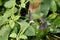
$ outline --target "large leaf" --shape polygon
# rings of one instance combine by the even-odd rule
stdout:
[[[0,16],[0,28],[1,26],[1,25],[5,24],[8,19],[6,17]]]
[[[50,10],[54,12],[58,11],[57,10],[57,6],[55,1],[53,0],[52,0],[51,5],[51,9]]]
[[[28,36],[35,36],[35,30],[31,25],[25,32],[24,34]]]
[[[20,31],[22,31],[29,27],[29,24],[27,22],[23,21],[20,22],[21,27]]]
[[[60,13],[60,0],[55,0],[57,8],[57,12]]]
[[[40,13],[44,13],[45,16],[48,14],[50,7],[51,0],[43,0],[43,1],[40,6],[39,13],[42,12]]]
[[[53,23],[57,26],[60,27],[60,16],[56,18]]]
[[[0,26],[4,24],[5,23],[7,23],[5,22],[9,19],[7,18],[11,16],[13,12],[12,13],[12,9],[7,9],[9,10],[6,10],[3,16],[0,16]],[[15,7],[14,12],[15,14],[17,11]],[[15,17],[15,19],[16,19],[16,18]]]
[[[11,13],[16,13],[17,12],[17,8],[15,6],[14,9],[10,8],[12,9],[7,9],[4,14],[5,17],[9,17],[13,14]]]
[[[0,40],[8,40],[8,37],[10,33],[11,29],[9,26],[10,25],[5,25],[7,26],[2,27],[0,31]]]
[[[8,16],[9,18],[12,14],[11,10],[12,12],[11,8],[10,10],[6,10],[6,11],[3,16],[0,16],[0,26],[4,24],[4,22],[5,24],[8,19]]]
[[[10,8],[14,6],[15,4],[15,0],[11,0],[7,1],[4,5],[6,8]]]
[[[3,16],[7,18],[11,16],[12,14],[12,9],[7,9],[9,10],[6,10]]]

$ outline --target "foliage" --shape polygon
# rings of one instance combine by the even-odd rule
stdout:
[[[3,0],[0,0],[0,40],[22,40],[23,39],[23,40],[40,40],[41,38],[42,40],[54,40],[57,39],[57,40],[60,39],[60,37],[54,34],[56,34],[60,33],[60,0],[42,0],[42,2],[41,5],[39,6],[39,9],[38,12],[36,14],[32,14],[33,17],[34,23],[31,24],[29,23],[29,14],[26,13],[26,15],[24,20],[21,18],[22,16],[21,15],[22,13],[21,13],[21,10],[22,8],[28,9],[26,8],[26,5],[30,1],[30,2],[35,2],[36,0],[5,0],[3,1]],[[42,23],[41,23],[41,21],[38,22],[37,19],[39,19],[39,16],[42,16],[46,20],[48,25],[47,25],[47,28],[43,30],[41,30],[39,29],[39,26],[41,26]],[[54,36],[52,37],[52,36]],[[51,12],[50,11],[51,11]],[[53,38],[53,39],[52,39]]]

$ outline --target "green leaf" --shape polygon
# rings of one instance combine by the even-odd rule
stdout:
[[[21,3],[24,3],[25,1],[26,0],[21,0]]]
[[[11,29],[9,26],[10,25],[5,25],[7,26],[3,26],[0,30],[0,40],[8,40],[8,39]]]
[[[11,10],[11,13],[15,13],[19,10],[15,7],[11,8],[12,12]]]
[[[27,36],[25,35],[20,35],[20,37],[18,38],[23,39],[27,39]]]
[[[50,10],[54,12],[58,11],[57,10],[57,6],[55,0],[52,0],[51,5],[51,9]]]
[[[29,27],[29,24],[27,22],[23,21],[20,22],[21,27],[20,31],[24,30],[24,29]]]
[[[2,4],[2,0],[0,0],[0,6],[2,6],[3,2]]]
[[[17,34],[16,33],[12,33],[12,35],[11,33],[9,37],[14,38],[18,37],[17,36]]]
[[[28,36],[35,36],[35,30],[31,25],[25,32],[24,34]]]
[[[38,19],[39,17],[39,15],[33,13],[32,15],[33,19]]]
[[[17,33],[18,30],[16,24],[15,27],[13,29],[11,33]]]
[[[17,8],[13,7],[15,8],[12,10],[12,7],[11,9],[7,9],[4,14],[3,16],[7,18],[11,16],[12,14],[12,13],[16,13],[17,12]],[[13,11],[14,10],[14,12]]]
[[[25,0],[21,0],[21,7],[24,8],[25,8]]]
[[[56,29],[57,27],[53,24],[51,24],[48,28],[51,33],[56,33]]]
[[[57,15],[57,13],[52,13],[54,14],[50,14],[48,18],[51,19],[55,19]]]
[[[19,10],[15,7],[11,8],[12,11],[10,12],[15,13]]]
[[[60,0],[55,0],[58,6],[59,5],[60,7]]]
[[[0,16],[0,27],[4,24],[5,24],[8,19],[6,17]]]
[[[23,8],[25,8],[25,3],[22,3],[21,6]]]
[[[55,30],[51,27],[48,28],[50,28],[50,32],[53,32]]]
[[[21,27],[25,27],[30,25],[26,22],[24,21],[23,21],[20,22]]]
[[[17,26],[16,24],[12,31],[10,35],[9,36],[9,37],[14,38],[18,37],[17,36],[17,34],[18,28],[17,30]]]
[[[11,16],[12,14],[12,9],[7,9],[9,10],[6,10],[3,16],[7,18]]]
[[[44,37],[45,32],[43,30],[39,30],[37,35],[36,40],[40,40],[43,35]]]
[[[9,23],[10,27],[13,29],[15,25],[15,22],[12,20],[10,20]]]
[[[7,9],[9,10],[6,10],[3,16],[0,16],[0,26],[6,23],[7,20],[8,22],[8,16],[9,18],[12,14],[12,9]]]
[[[43,1],[40,6],[39,8],[39,12],[38,10],[39,14],[40,12],[44,14],[45,17],[48,13],[50,8],[51,3],[50,5],[51,1],[52,0],[43,0]]]
[[[55,29],[56,33],[60,33],[60,29],[56,29],[56,31]]]
[[[10,8],[14,6],[15,4],[15,0],[11,0],[7,1],[4,5],[6,8]]]
[[[18,16],[14,16],[13,19],[15,21],[19,19],[21,17],[17,15]]]
[[[58,26],[56,27],[60,27],[60,16],[59,16],[54,20],[53,24],[56,25]]]

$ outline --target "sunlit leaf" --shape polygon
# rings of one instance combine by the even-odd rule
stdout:
[[[19,17],[18,15],[13,17],[11,18],[15,21],[18,20],[20,16]]]
[[[51,11],[56,12],[57,10],[57,6],[54,0],[52,0],[51,5]]]
[[[21,0],[21,3],[24,3],[25,1],[26,0]]]
[[[14,38],[18,37],[17,36],[17,33],[18,29],[17,31],[17,26],[15,26],[12,31],[10,35],[9,36],[9,37]]]
[[[16,38],[18,36],[14,33],[12,33],[12,35],[11,33],[9,37]]]
[[[16,23],[12,20],[10,20],[9,23],[10,27],[13,28],[14,28],[15,24]]]
[[[56,13],[52,13],[54,14],[50,14],[48,18],[51,19],[55,19],[58,14]]]
[[[6,8],[10,8],[14,6],[15,4],[15,0],[11,0],[7,1],[4,5]]]
[[[27,36],[25,35],[20,35],[20,37],[18,38],[23,39],[27,39]]]
[[[7,18],[11,16],[12,14],[12,9],[7,9],[9,10],[6,10],[3,16]]]
[[[25,4],[23,2],[21,5],[22,8],[25,8]]]

